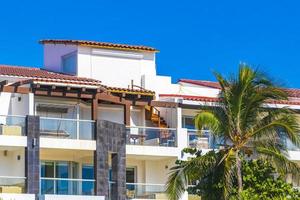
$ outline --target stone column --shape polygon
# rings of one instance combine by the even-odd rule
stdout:
[[[99,120],[97,122],[96,145],[96,149],[94,158],[95,162],[95,174],[96,184],[95,191],[96,195],[105,196],[108,198],[109,192],[109,176],[108,178],[109,171],[108,157],[110,152],[112,156],[112,180],[113,184],[111,186],[111,200],[122,200],[126,199],[126,130],[124,124],[119,124],[107,121]]]
[[[38,116],[31,116],[31,115],[26,117],[26,128],[27,142],[27,146],[25,150],[25,167],[26,183],[27,193],[32,194],[36,194],[36,198],[39,193],[40,189],[40,120]]]

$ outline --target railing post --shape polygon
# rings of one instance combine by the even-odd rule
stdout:
[[[31,194],[35,194],[37,200],[40,190],[40,121],[39,116],[28,116],[30,115],[26,116],[26,126],[27,146],[25,150],[25,167],[26,185],[27,193]]]

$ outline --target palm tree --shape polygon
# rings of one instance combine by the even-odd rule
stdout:
[[[181,162],[171,169],[167,185],[167,192],[170,200],[177,200],[186,189],[189,183],[196,180],[200,181],[204,178],[216,168],[222,168],[222,179],[224,184],[223,195],[223,199],[228,199],[232,188],[233,182],[237,182],[238,188],[238,199],[241,199],[241,194],[243,187],[241,168],[242,164],[241,160],[243,156],[251,154],[252,157],[269,160],[279,173],[299,172],[299,167],[288,159],[286,147],[279,141],[283,134],[296,146],[300,146],[299,127],[295,113],[287,108],[271,108],[268,103],[276,103],[276,101],[284,101],[288,100],[288,96],[286,92],[269,79],[264,74],[245,65],[240,66],[238,74],[227,79],[215,72],[215,74],[220,86],[219,102],[212,106],[204,106],[195,118],[195,123],[198,130],[209,128],[213,137],[223,138],[224,142],[221,148],[214,153],[208,153],[202,156]]]

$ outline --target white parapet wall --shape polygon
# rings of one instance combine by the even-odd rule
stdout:
[[[90,196],[84,195],[86,196],[76,195],[41,195],[39,199],[42,200],[84,200],[82,199],[87,200],[105,200],[105,197],[103,196]]]
[[[0,194],[0,199],[3,200],[35,200],[35,195],[33,194],[7,194],[4,193]]]

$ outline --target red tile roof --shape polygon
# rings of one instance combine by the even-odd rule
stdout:
[[[43,44],[69,44],[74,45],[89,46],[93,46],[101,48],[105,48],[116,49],[124,50],[143,51],[158,52],[158,50],[152,47],[145,46],[139,45],[134,45],[120,44],[104,42],[91,41],[81,40],[74,40],[56,39],[43,39],[45,40],[40,40],[40,43]]]
[[[152,95],[156,94],[152,91],[143,89],[132,89],[106,86],[101,84],[101,81],[89,78],[85,78],[72,75],[68,75],[60,73],[54,72],[49,71],[44,69],[28,67],[21,66],[17,66],[3,65],[0,64],[0,76],[11,76],[19,78],[24,78],[25,80],[29,80],[45,82],[51,82],[69,84],[87,85],[94,86],[103,87],[112,92],[138,93],[144,94],[147,95]]]
[[[220,87],[219,83],[210,81],[196,80],[185,79],[181,79],[177,82],[187,83],[201,86],[213,88],[218,89],[220,89]]]
[[[216,97],[212,97],[198,96],[185,95],[175,94],[161,94],[158,96],[163,97],[174,97],[181,98],[185,100],[197,101],[206,102],[220,102],[220,99]],[[279,101],[268,101],[267,103],[274,104],[278,104],[295,105],[300,105],[300,100],[298,101],[290,101],[283,100]]]
[[[100,86],[102,82],[94,79],[78,77],[76,76],[53,72],[46,70],[38,68],[35,68],[20,66],[0,65],[0,75],[19,77],[20,78],[25,78],[32,79],[35,81],[55,82],[66,83],[86,85]]]
[[[221,89],[221,88],[218,82],[209,81],[197,80],[183,79],[179,79],[178,83],[179,82],[186,83],[202,86],[216,89]],[[300,99],[300,89],[294,89],[284,88],[284,89],[288,94],[289,97],[299,97]]]

